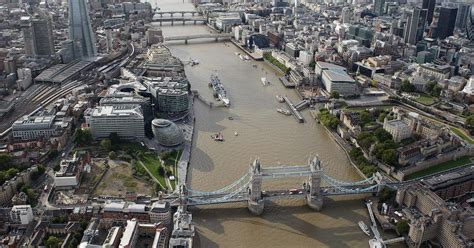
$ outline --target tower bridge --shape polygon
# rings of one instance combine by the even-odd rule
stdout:
[[[240,178],[226,186],[211,192],[203,192],[181,185],[178,190],[172,194],[165,197],[173,206],[185,205],[190,206],[220,204],[238,202],[246,202],[250,211],[259,216],[264,210],[265,201],[269,200],[285,198],[296,198],[305,199],[308,206],[317,211],[321,210],[323,203],[323,197],[328,196],[346,195],[376,193],[380,191],[383,186],[388,185],[382,175],[378,173],[371,177],[357,182],[347,182],[336,179],[324,174],[318,157],[314,157],[307,165],[301,165],[291,166],[287,165],[262,168],[259,159],[255,160],[249,167],[249,171]],[[289,178],[300,177],[305,178],[302,183],[302,187],[294,189],[274,189],[263,191],[262,186],[263,181]],[[324,180],[324,186],[321,185]]]

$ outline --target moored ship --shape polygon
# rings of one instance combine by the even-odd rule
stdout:
[[[212,74],[211,76],[211,80],[210,85],[213,89],[218,99],[222,101],[222,102],[226,107],[230,106],[230,101],[228,97],[225,89],[217,75],[218,74]]]

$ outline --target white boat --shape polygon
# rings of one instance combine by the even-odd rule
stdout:
[[[245,59],[243,55],[239,55],[239,57],[240,59],[245,61]]]
[[[244,58],[246,60],[250,60],[250,57],[247,55],[245,55]]]
[[[277,108],[276,112],[277,110],[277,112],[285,115],[289,115],[287,116],[291,115],[291,112],[289,110],[280,108]]]
[[[284,101],[284,98],[280,95],[276,95],[277,101],[281,103],[285,102]]]
[[[261,80],[262,84],[265,86],[266,86],[270,84],[266,77],[262,77]]]
[[[359,221],[358,224],[360,228],[366,235],[370,236],[370,231],[368,227],[363,221]]]
[[[235,55],[238,56],[241,54],[239,52],[235,52]]]
[[[372,248],[381,248],[385,247],[383,243],[376,239],[370,239],[369,242],[369,247]]]
[[[236,132],[233,133],[235,134],[233,135],[238,136],[238,133]]]

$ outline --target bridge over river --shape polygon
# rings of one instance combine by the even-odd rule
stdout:
[[[324,174],[318,157],[315,157],[306,165],[262,167],[259,160],[255,160],[249,167],[249,171],[240,178],[228,185],[215,191],[207,192],[203,192],[181,185],[177,191],[170,195],[163,197],[175,206],[183,205],[190,206],[219,204],[237,202],[247,202],[249,210],[256,215],[263,213],[265,200],[285,198],[297,198],[306,199],[307,204],[313,209],[319,211],[323,205],[323,197],[328,196],[363,194],[374,194],[381,190],[382,186],[396,186],[396,183],[389,182],[378,172],[371,177],[357,182],[347,182],[341,181]],[[262,190],[262,182],[268,180],[276,180],[296,177],[300,177],[304,178],[301,188],[289,189],[277,189],[265,191]],[[323,180],[327,186],[321,186]]]

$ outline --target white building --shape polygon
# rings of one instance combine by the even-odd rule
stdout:
[[[384,130],[385,130],[392,135],[393,139],[395,142],[399,142],[403,140],[412,136],[412,130],[409,128],[411,127],[401,120],[398,119],[389,121],[386,117],[383,126]]]
[[[13,206],[10,212],[10,216],[13,223],[19,223],[23,225],[27,225],[33,221],[33,217],[34,218],[32,209],[30,205],[16,205],[14,206]]]
[[[122,237],[120,241],[119,248],[130,248],[134,246],[138,237],[138,234],[137,230],[138,226],[138,222],[135,218],[131,220],[127,220],[127,224],[123,233]]]
[[[140,139],[145,137],[144,130],[144,117],[140,105],[121,105],[119,106],[99,106],[91,110],[87,119],[93,138],[98,139],[109,137],[111,133],[117,133],[118,136],[123,139]]]
[[[321,81],[321,82],[325,87],[328,92],[338,92],[339,94],[347,96],[356,94],[357,89],[355,80],[347,74],[346,69],[343,67],[329,63],[323,62],[317,62],[315,69],[316,78]]]
[[[55,116],[24,116],[15,121],[12,126],[12,132],[13,138],[21,140],[32,140],[40,138],[48,138],[52,136],[58,136],[61,132],[60,128],[54,124]]]
[[[165,201],[162,202],[160,201],[156,202],[154,202],[151,207],[149,212],[150,220],[151,223],[162,223],[166,225],[170,224],[172,219],[171,210],[171,208],[169,202]]]

